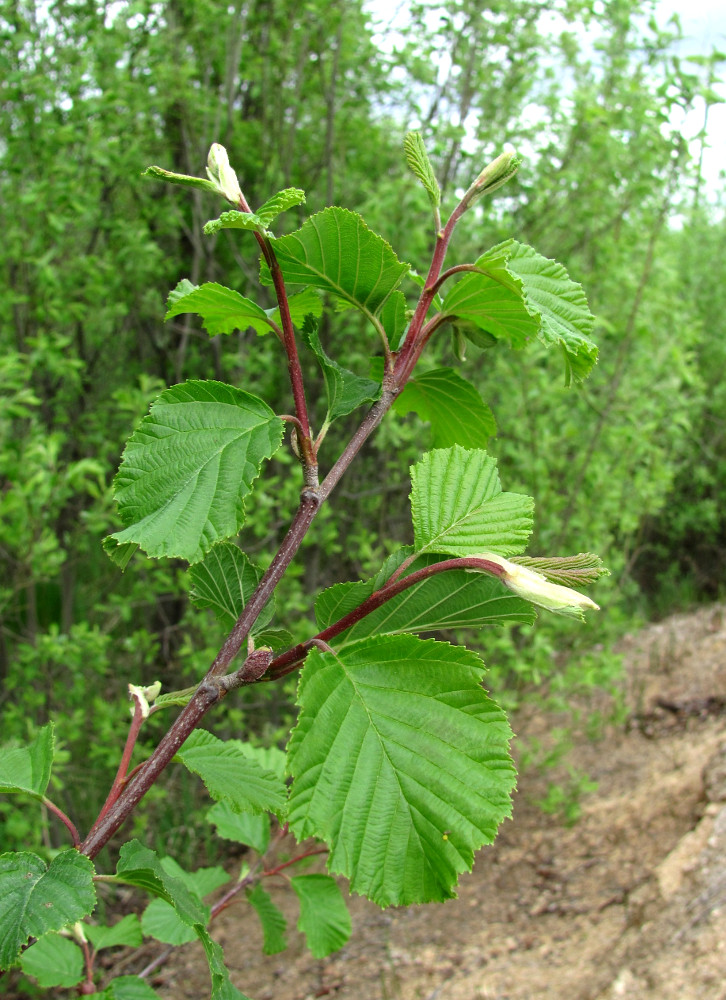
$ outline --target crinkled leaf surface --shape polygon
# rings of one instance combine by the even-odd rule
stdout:
[[[529,313],[538,320],[537,336],[547,346],[561,346],[565,359],[567,384],[572,377],[579,381],[588,375],[597,359],[598,349],[589,338],[594,324],[582,286],[571,280],[563,265],[538,253],[532,247],[510,240],[491,249],[476,262],[477,266],[505,281],[501,274],[502,260],[507,273],[520,289],[524,304]]]
[[[212,235],[224,229],[238,229],[266,233],[267,227],[263,219],[254,213],[247,213],[234,210],[222,213],[217,219],[208,221],[203,228],[204,235]]]
[[[468,273],[447,291],[442,308],[444,313],[452,322],[461,321],[460,328],[466,337],[483,347],[475,335],[471,335],[468,324],[497,340],[503,340],[515,348],[522,348],[539,333],[540,323],[538,316],[531,314],[524,302],[521,281],[507,271],[505,254],[497,255],[491,250],[491,256],[477,260],[477,267],[486,269],[486,273]]]
[[[302,189],[292,188],[287,188],[280,191],[270,198],[257,210],[255,214],[262,222],[267,227],[279,215],[283,212],[293,207],[299,206],[305,202],[305,193]]]
[[[0,793],[26,793],[38,798],[42,798],[49,782],[54,754],[54,739],[53,724],[50,723],[39,729],[31,742],[22,746],[10,746],[0,747]]]
[[[448,570],[420,581],[393,598],[332,640],[336,648],[375,634],[396,634],[425,632],[456,628],[480,628],[508,623],[532,624],[536,616],[531,604],[517,597],[496,578],[463,570]],[[363,584],[349,583],[338,584],[322,592],[314,604],[318,628],[322,630],[337,621],[368,597],[379,586],[373,580]],[[425,554],[418,557],[405,571],[404,577],[441,560],[441,555]]]
[[[169,295],[165,320],[184,313],[195,313],[201,316],[204,327],[210,335],[228,334],[238,329],[243,330],[250,326],[257,328],[260,323],[267,329],[271,329],[267,313],[254,302],[235,291],[217,283],[206,283],[197,287],[184,278]]]
[[[163,391],[128,442],[114,484],[120,517],[126,528],[108,537],[118,544],[137,543],[150,557],[175,556],[197,563],[216,542],[237,534],[244,520],[243,502],[262,465],[279,447],[284,424],[261,399],[220,382],[191,380]]]
[[[247,891],[247,899],[256,911],[263,930],[263,954],[270,955],[280,953],[287,948],[285,933],[287,924],[283,912],[273,903],[269,894],[257,883],[253,888]]]
[[[561,557],[538,557],[520,556],[513,560],[517,564],[528,567],[540,573],[552,582],[566,587],[579,588],[595,582],[601,577],[610,575],[599,556],[591,553],[580,553],[576,555]]]
[[[422,184],[426,191],[433,207],[438,207],[441,199],[440,188],[421,135],[415,131],[411,131],[404,137],[404,150],[407,162],[409,167]]]
[[[504,714],[481,688],[483,663],[470,649],[406,635],[371,637],[350,645],[336,653],[313,650],[306,659],[299,686],[300,715],[288,747],[288,766],[293,777],[288,822],[298,837],[318,836],[330,846],[329,869],[350,878],[351,889],[384,906],[443,900],[453,896],[458,875],[471,867],[476,849],[493,840],[499,823],[510,814],[510,794],[515,784],[515,771],[507,750],[511,733]]]
[[[218,836],[251,847],[260,854],[264,854],[269,844],[270,836],[270,820],[268,815],[235,812],[228,802],[217,802],[206,814],[207,820],[216,826]]]
[[[233,626],[259,582],[261,572],[235,544],[223,541],[213,547],[202,562],[190,568],[191,589],[190,598],[196,607],[212,609],[217,619],[229,628]],[[274,613],[274,599],[271,599],[262,610],[251,630],[252,634],[258,633],[269,623]]]
[[[287,283],[312,285],[323,289],[360,309],[369,316],[374,316],[381,310],[408,270],[408,265],[399,261],[389,244],[370,229],[359,215],[338,207],[330,207],[310,217],[300,229],[293,233],[275,240],[274,250]],[[269,281],[269,277],[263,269],[263,280]]]
[[[493,414],[475,387],[451,368],[440,368],[420,375],[409,381],[394,403],[394,408],[400,415],[414,410],[422,420],[430,422],[433,448],[444,448],[457,444],[470,448],[486,448],[489,438],[496,433],[496,425]]]
[[[291,885],[298,897],[300,905],[300,913],[298,923],[298,930],[305,934],[308,948],[315,958],[323,958],[343,947],[350,937],[352,929],[351,917],[336,881],[330,876],[323,874],[308,874],[291,878]]]
[[[429,452],[412,469],[412,511],[416,551],[447,553],[456,556],[465,556],[484,551],[505,556],[522,552],[532,528],[533,499],[525,495],[502,492],[495,460],[481,450],[467,450],[458,446]]]
[[[280,812],[285,808],[286,790],[284,783],[277,775],[263,767],[249,755],[245,753],[246,745],[240,740],[223,741],[203,730],[195,730],[173,759],[182,763],[189,769],[201,777],[211,796],[219,801],[227,801],[237,811],[258,813],[265,811]]]
[[[79,946],[74,942],[56,933],[52,932],[45,935],[22,954],[20,964],[23,972],[35,978],[42,988],[62,987],[69,988],[78,984],[84,977],[84,956]]]
[[[73,848],[58,853],[48,865],[38,856],[28,852],[0,854],[0,969],[7,969],[16,961],[22,948],[31,936],[38,938],[50,931],[59,930],[67,924],[76,922],[91,912],[95,906],[96,896],[93,883],[94,867],[91,861]]]
[[[327,407],[326,424],[340,417],[346,415],[364,403],[377,399],[381,391],[380,383],[372,379],[360,376],[342,367],[328,357],[322,347],[314,322],[306,322],[302,332],[305,342],[317,359],[323,373],[327,398]]]

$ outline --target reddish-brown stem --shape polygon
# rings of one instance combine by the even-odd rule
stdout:
[[[93,979],[93,958],[88,941],[84,940],[80,943],[84,954],[84,962],[86,974],[86,984],[88,984],[89,988],[94,986]]]
[[[420,337],[426,316],[433,300],[450,240],[457,222],[468,206],[462,200],[453,211],[444,228],[437,233],[435,248],[424,288],[413,316],[404,342],[395,362],[392,379],[395,385],[403,387],[408,379],[424,346],[420,344]]]
[[[106,801],[99,814],[97,822],[102,819],[119,796],[124,785],[128,779],[128,773],[132,755],[144,718],[143,708],[139,698],[134,699],[134,711],[127,739],[117,773]]]
[[[322,483],[318,485],[314,448],[311,437],[302,377],[284,282],[270,242],[263,234],[254,233],[270,270],[278,301],[297,418],[304,432],[300,437],[305,484],[298,509],[280,548],[221,648],[200,686],[174,722],[149,759],[132,779],[128,779],[97,821],[81,846],[81,852],[93,859],[131,813],[211,707],[223,698],[232,687],[256,681],[257,677],[246,678],[242,668],[233,678],[223,678],[240,650],[260,612],[271,596],[297,551],[320,507],[335,487],[367,439],[380,423],[406,382],[420,354],[420,334],[434,294],[432,288],[439,276],[448,245],[456,223],[466,207],[462,201],[453,212],[444,229],[437,234],[437,241],[427,281],[402,349],[392,370],[386,372],[381,397],[373,405]],[[239,207],[246,212],[251,212],[243,196]],[[324,640],[330,636],[322,633],[317,638]],[[405,580],[395,585],[411,586]]]
[[[69,817],[56,805],[47,797],[43,797],[41,801],[46,808],[59,818],[70,832],[74,847],[80,847],[81,839],[77,829]]]
[[[329,852],[327,847],[318,847],[320,848],[311,849],[275,867],[274,869],[266,870],[262,873],[264,877],[270,877],[278,874],[283,870],[291,866],[308,857]]]
[[[504,570],[498,563],[472,556],[448,559],[431,565],[402,578],[392,579],[346,615],[306,642],[301,643],[272,660],[264,680],[274,680],[291,672],[304,660],[311,648],[324,643],[345,631],[400,593],[414,585],[438,573],[454,569],[471,569],[489,573],[500,578],[504,576]]]
[[[299,438],[305,485],[314,488],[317,484],[317,461],[312,439],[305,395],[303,375],[299,360],[293,325],[290,314],[288,298],[281,270],[269,238],[263,234],[255,231],[254,234],[269,269],[280,313],[283,343],[288,360],[288,372],[297,416],[302,432]],[[249,205],[241,194],[238,207],[245,213],[251,213]]]
[[[225,696],[230,687],[219,683],[220,675],[225,674],[240,650],[251,628],[292,560],[320,507],[342,476],[366,440],[379,424],[390,407],[396,394],[384,391],[368,413],[324,481],[317,490],[303,489],[298,510],[277,553],[224,643],[196,692],[181,712],[148,760],[132,780],[127,781],[119,796],[103,817],[97,821],[81,846],[82,852],[93,859],[131,813],[211,707]],[[241,676],[239,683],[246,683]]]

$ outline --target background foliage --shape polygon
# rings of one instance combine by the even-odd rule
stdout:
[[[159,390],[182,379],[205,377],[247,384],[267,400],[288,400],[285,373],[274,339],[249,330],[211,339],[190,313],[163,324],[166,293],[180,280],[223,281],[251,295],[258,263],[228,231],[204,238],[201,225],[216,213],[206,196],[140,180],[148,163],[200,174],[211,140],[226,145],[253,208],[279,187],[298,186],[307,190],[306,214],[336,201],[360,212],[414,267],[423,265],[428,247],[426,195],[404,175],[401,137],[412,126],[423,130],[446,201],[509,141],[527,161],[503,195],[465,218],[453,249],[463,257],[511,235],[560,260],[585,288],[596,319],[601,361],[589,382],[575,390],[562,387],[560,361],[533,349],[520,356],[473,347],[477,382],[504,431],[490,443],[509,489],[537,497],[535,552],[598,551],[612,571],[600,621],[577,631],[548,621],[532,641],[526,628],[481,637],[493,694],[510,703],[567,670],[554,651],[566,651],[582,684],[612,683],[613,660],[582,659],[582,650],[610,640],[639,614],[664,614],[691,601],[718,597],[726,538],[726,416],[723,260],[726,242],[723,214],[706,200],[698,169],[673,123],[674,111],[719,100],[712,88],[719,55],[705,65],[679,62],[672,53],[678,25],[659,26],[642,0],[617,0],[599,7],[573,0],[410,3],[399,31],[374,33],[369,13],[355,0],[293,4],[289,0],[37,3],[0,3],[0,419],[0,671],[3,738],[25,739],[53,716],[68,763],[60,770],[79,826],[95,815],[117,761],[126,684],[159,678],[167,689],[191,685],[209,664],[221,637],[215,617],[188,607],[180,581],[186,565],[136,559],[123,577],[101,551],[100,538],[119,527],[108,492],[126,436]],[[397,543],[410,541],[407,470],[429,430],[414,415],[389,419],[345,479],[278,593],[292,621],[312,616],[310,595],[323,586],[372,572]],[[282,450],[255,495],[244,531],[246,552],[264,565],[285,529],[297,489],[292,457]],[[215,726],[216,733],[274,742],[289,717],[285,690],[238,693]],[[184,775],[174,772],[175,795],[152,792],[136,822],[154,824],[159,847],[183,857],[194,803]],[[327,351],[354,369],[370,352],[357,317],[327,313],[318,332]],[[8,846],[54,841],[50,820],[41,832],[0,803],[0,836]],[[458,363],[444,336],[431,368]],[[322,460],[336,452],[336,428],[327,438]],[[294,229],[303,216],[294,209],[282,218]]]

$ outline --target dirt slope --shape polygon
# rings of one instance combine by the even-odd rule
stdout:
[[[627,669],[630,722],[595,742],[579,739],[571,761],[598,781],[598,790],[584,801],[582,819],[571,829],[542,814],[532,801],[543,794],[547,777],[529,772],[521,779],[512,822],[506,823],[495,846],[481,852],[473,874],[463,879],[459,899],[442,905],[383,911],[362,899],[352,901],[354,934],[346,949],[320,962],[305,953],[300,936],[291,929],[289,952],[264,958],[255,914],[245,905],[225,911],[215,923],[215,936],[223,944],[234,982],[255,1000],[304,1000],[315,997],[354,1000],[612,1000],[726,1000],[726,606],[716,606],[659,623],[623,640]],[[208,974],[197,945],[189,945],[160,970],[153,984],[167,1000],[209,996]],[[542,736],[543,721],[523,712],[515,722],[519,733]],[[293,928],[297,909],[285,888],[271,891]]]

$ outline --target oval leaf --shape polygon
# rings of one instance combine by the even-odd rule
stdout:
[[[430,422],[433,448],[444,448],[457,444],[469,448],[486,448],[489,438],[496,433],[496,424],[491,410],[484,402],[479,392],[473,385],[449,368],[439,368],[421,375],[409,381],[392,406],[400,415],[414,410],[422,420]]]
[[[302,671],[299,692],[300,716],[289,743],[288,760],[293,779],[288,822],[298,837],[318,836],[330,846],[329,869],[349,877],[353,889],[383,906],[445,900],[453,896],[458,875],[471,867],[476,849],[493,840],[499,823],[510,814],[510,797],[516,775],[507,751],[511,733],[505,716],[481,688],[482,663],[473,651],[411,636],[379,636],[356,642],[336,654],[312,650]]]
[[[522,552],[532,528],[533,499],[525,495],[502,492],[495,460],[481,450],[467,450],[455,445],[451,448],[429,452],[412,469],[412,512],[416,550],[451,554],[460,557],[486,551],[505,556]]]
[[[91,861],[74,849],[59,852],[48,866],[35,854],[25,852],[0,855],[0,969],[7,969],[12,965],[31,936],[38,938],[50,931],[59,930],[67,924],[76,922],[91,912],[95,905],[96,897],[93,883],[94,867]]]
[[[292,284],[312,285],[326,290],[370,316],[377,314],[400,283],[410,266],[399,261],[389,244],[370,229],[358,214],[336,207],[331,207],[310,217],[300,230],[274,241],[274,250],[286,281]]]
[[[262,462],[276,452],[282,439],[283,423],[261,399],[220,382],[191,380],[163,391],[128,442],[114,485],[120,516],[126,528],[108,537],[117,544],[136,543],[151,557],[176,556],[197,563],[216,542],[238,533],[244,519],[243,500],[250,491]]]

